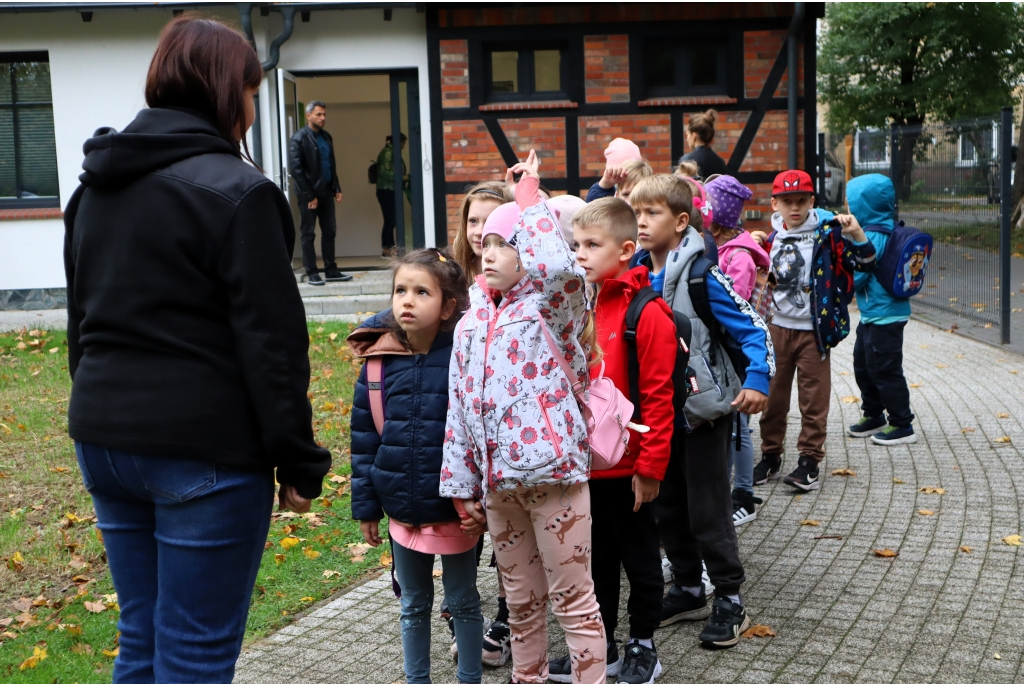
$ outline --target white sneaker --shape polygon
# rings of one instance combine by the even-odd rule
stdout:
[[[662,568],[664,583],[667,584],[673,582],[673,575],[670,561],[664,555],[662,558]],[[711,596],[714,592],[715,587],[711,582],[707,573],[706,564],[702,563],[702,582],[704,586],[706,595]]]
[[[667,584],[673,582],[673,574],[670,561],[666,557],[662,557],[662,568],[664,583]]]

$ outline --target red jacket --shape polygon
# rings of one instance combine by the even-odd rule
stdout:
[[[634,473],[662,481],[669,462],[674,421],[672,376],[677,348],[674,319],[667,303],[660,298],[645,308],[637,326],[636,343],[640,371],[639,386],[642,423],[651,429],[645,435],[630,430],[629,446],[621,461],[611,469],[591,472],[591,479],[622,478],[631,477]],[[648,268],[639,266],[614,279],[608,279],[599,286],[596,308],[597,340],[603,351],[606,377],[610,378],[624,395],[629,396],[627,344],[624,337],[626,312],[632,298],[640,289],[649,285]],[[591,367],[591,378],[598,378],[601,364]]]

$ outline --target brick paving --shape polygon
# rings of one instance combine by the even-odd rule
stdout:
[[[758,490],[766,500],[756,521],[741,527],[740,545],[748,576],[743,596],[754,621],[772,626],[778,637],[745,639],[731,650],[708,651],[696,643],[701,624],[681,624],[659,631],[656,640],[665,670],[660,682],[1024,682],[1024,569],[1020,548],[1003,544],[1002,537],[1024,532],[1024,461],[1024,358],[911,321],[906,338],[907,372],[920,442],[888,448],[843,436],[843,426],[857,419],[858,406],[843,399],[858,394],[851,367],[852,340],[844,343],[833,357],[833,396],[822,490],[798,496],[779,481]],[[310,611],[291,625],[245,649],[238,666],[237,682],[403,682],[398,606],[385,573]],[[445,627],[434,622],[433,678],[437,683],[454,680]],[[495,572],[481,567],[479,586],[487,615],[496,611]],[[509,682],[510,667],[484,670],[484,682]],[[552,622],[551,655],[566,652],[560,632]],[[794,406],[788,439],[793,455],[799,419]],[[900,552],[896,559],[877,558],[870,549],[887,547]],[[831,476],[832,469],[854,469],[854,477]],[[943,495],[920,493],[922,487],[943,487]],[[820,520],[818,528],[799,525],[802,519]],[[842,540],[813,538],[819,535],[842,535]]]

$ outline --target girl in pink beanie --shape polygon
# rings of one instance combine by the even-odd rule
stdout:
[[[558,228],[558,217],[539,199],[535,152],[527,160],[512,169],[525,175],[516,188],[517,203],[502,204],[489,215],[483,231],[482,273],[470,294],[470,307],[456,328],[450,372],[449,405],[439,493],[457,500],[465,512],[464,531],[473,535],[489,528],[510,611],[514,682],[546,682],[548,674],[547,603],[563,628],[572,658],[574,682],[605,683],[606,638],[587,563],[591,539],[589,475],[590,457],[585,421],[572,389],[589,378],[588,358],[597,354],[583,272]]]

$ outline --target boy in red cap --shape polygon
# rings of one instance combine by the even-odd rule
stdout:
[[[829,350],[845,338],[850,332],[848,305],[853,296],[853,272],[873,270],[876,251],[856,221],[848,215],[835,217],[831,212],[814,208],[814,188],[810,176],[802,170],[790,170],[779,174],[774,181],[772,199],[772,231],[763,244],[770,256],[772,270],[779,282],[774,293],[773,319],[770,330],[776,357],[776,373],[770,384],[768,404],[761,417],[762,459],[754,468],[754,484],[759,485],[780,477],[793,380],[796,375],[802,428],[797,443],[799,455],[797,468],[783,479],[785,483],[802,491],[817,490],[820,486],[819,465],[823,458],[831,391]]]

